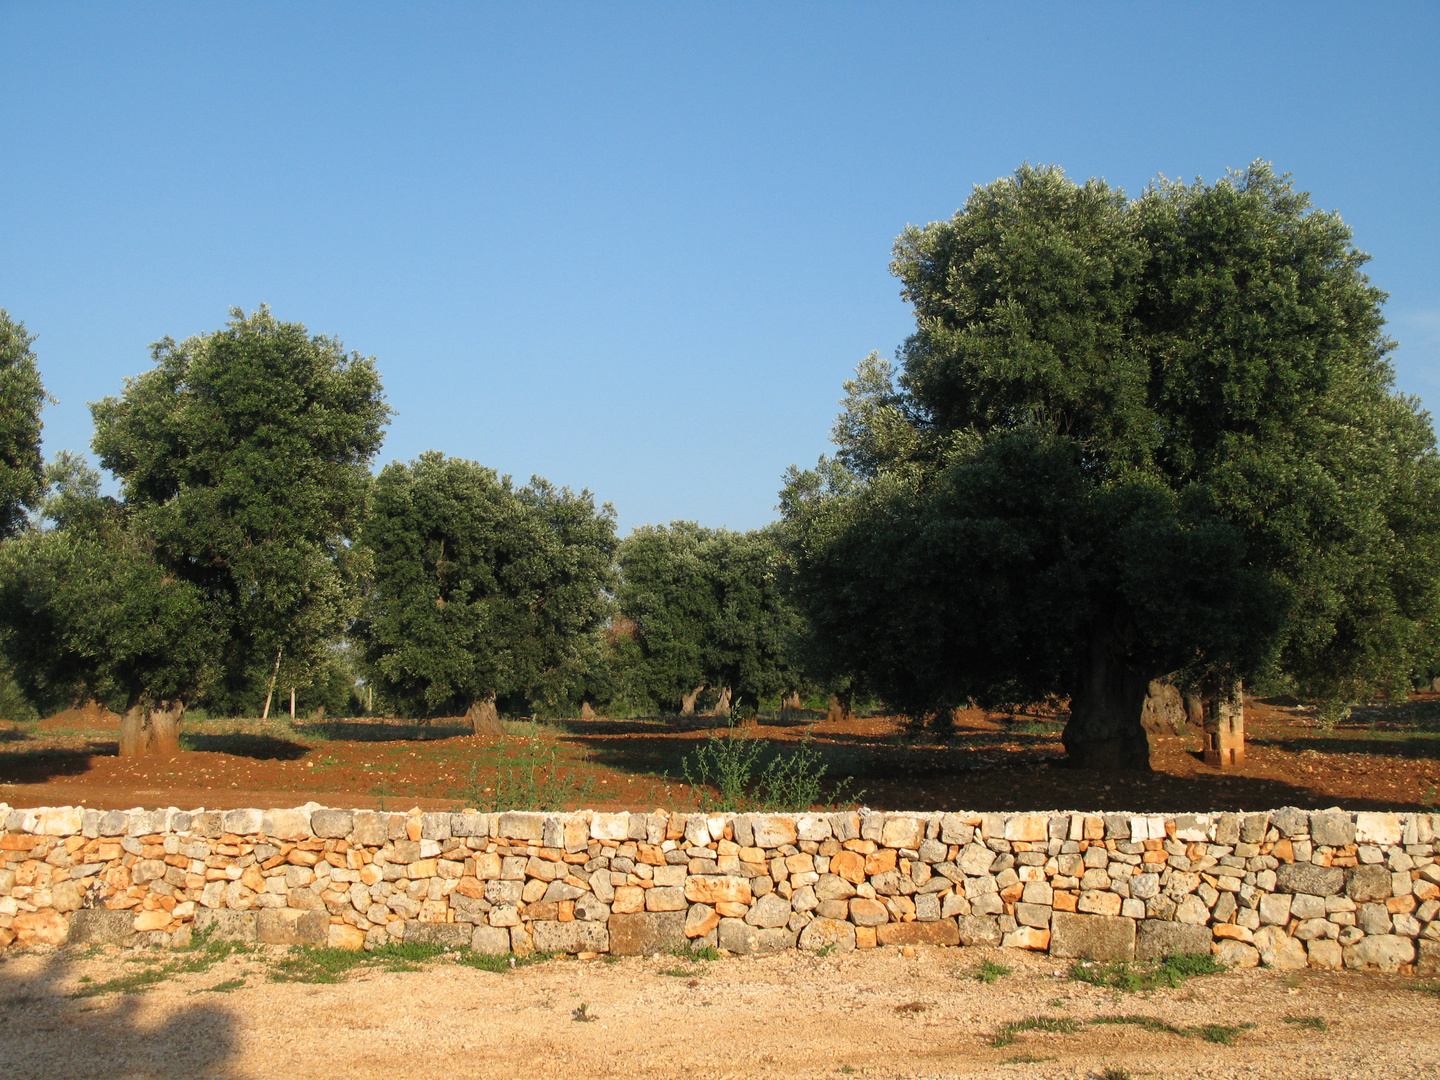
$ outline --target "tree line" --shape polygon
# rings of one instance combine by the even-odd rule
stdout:
[[[119,482],[119,498],[102,495],[99,475],[74,453],[40,457],[41,378],[25,327],[0,312],[0,643],[14,688],[42,711],[94,698],[122,713],[122,753],[171,752],[187,708],[247,714],[292,687],[340,712],[361,692],[368,708],[412,717],[468,715],[477,732],[499,731],[499,714],[536,708],[749,711],[802,694],[874,698],[921,721],[943,724],[955,708],[1069,699],[1064,744],[1073,763],[1090,768],[1148,768],[1141,714],[1150,681],[1163,675],[1215,701],[1257,681],[1341,705],[1433,673],[1440,597],[1440,466],[1428,413],[1394,388],[1381,304],[1347,228],[1261,162],[1212,184],[1158,181],[1133,200],[1096,179],[1078,185],[1056,168],[1028,167],[975,191],[952,219],[902,233],[891,265],[917,320],[894,365],[871,354],[847,383],[832,456],[786,475],[776,524],[746,533],[676,522],[617,537],[613,507],[534,476],[527,484],[436,450],[371,474],[390,416],[374,361],[261,309],[206,335],[153,345],[151,368],[93,406],[95,456]]]

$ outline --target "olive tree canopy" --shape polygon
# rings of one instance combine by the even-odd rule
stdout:
[[[1178,670],[1225,680],[1279,672],[1315,694],[1355,694],[1404,675],[1435,633],[1440,476],[1429,419],[1415,400],[1394,393],[1380,303],[1346,226],[1259,162],[1214,184],[1158,182],[1134,201],[1096,179],[1077,185],[1055,168],[1026,168],[976,191],[951,220],[905,230],[892,262],[918,326],[900,351],[900,372],[873,356],[861,365],[836,428],[837,460],[788,476],[782,498],[797,590],[821,644],[896,707],[939,714],[968,700],[1000,704],[1059,694],[1072,699],[1064,743],[1075,764],[1105,768],[1148,768],[1141,710],[1149,680]]]

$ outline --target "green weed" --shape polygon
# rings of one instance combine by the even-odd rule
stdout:
[[[1324,1032],[1329,1030],[1329,1025],[1324,1018],[1317,1016],[1300,1017],[1287,1015],[1283,1018],[1285,1022],[1296,1026]]]
[[[1195,954],[1179,954],[1166,958],[1158,964],[1134,964],[1124,961],[1101,963],[1089,961],[1076,961],[1069,970],[1070,979],[1101,987],[1128,992],[1147,991],[1162,987],[1177,988],[1188,977],[1220,973],[1226,969],[1209,955]]]
[[[704,812],[739,812],[743,810],[804,811],[817,804],[832,805],[841,801],[858,800],[864,792],[850,792],[850,777],[827,787],[825,780],[828,770],[822,753],[809,742],[808,735],[795,749],[775,751],[767,742],[741,734],[732,720],[726,735],[709,734],[693,753],[685,755],[679,764],[683,775]]]
[[[989,960],[983,960],[976,971],[976,978],[984,984],[992,984],[1001,977],[1012,973],[1012,969],[1003,965],[995,963]]]
[[[1155,1017],[1136,1015],[1106,1015],[1093,1018],[1088,1022],[1098,1025],[1131,1025],[1143,1027],[1147,1030],[1165,1033],[1184,1037],[1188,1031]]]
[[[1015,1043],[1020,1033],[1028,1031],[1039,1031],[1071,1034],[1080,1030],[1082,1026],[1080,1021],[1067,1018],[1041,1017],[1031,1017],[1026,1019],[1005,1024],[989,1039],[990,1046],[1001,1047]]]
[[[398,943],[378,948],[370,952],[324,946],[292,946],[288,955],[274,962],[268,974],[270,981],[331,984],[340,982],[357,968],[377,968],[390,971],[413,971],[419,969],[419,964],[442,955],[445,951],[443,946],[426,943]]]
[[[721,955],[716,947],[707,945],[697,946],[693,942],[670,950],[670,954],[678,958],[688,960],[713,962],[722,959]]]
[[[132,962],[152,965],[142,969],[99,984],[86,977],[80,981],[84,984],[72,996],[78,998],[91,997],[114,993],[130,994],[137,993],[175,976],[203,972],[234,954],[251,952],[252,948],[235,942],[225,941],[209,941],[203,933],[196,936],[188,947],[173,951],[179,954],[177,958],[157,964],[156,958],[143,953],[133,958]]]
[[[1117,1066],[1108,1066],[1100,1074],[1102,1080],[1132,1080],[1132,1073],[1127,1069]]]
[[[1060,1060],[1057,1056],[1040,1057],[1027,1054],[1019,1054],[1003,1060],[1000,1064],[1004,1065],[1021,1064],[1033,1064],[1051,1062]]]
[[[245,978],[232,978],[221,982],[208,988],[202,992],[217,993],[227,993],[244,987],[246,983]]]
[[[1254,1023],[1244,1023],[1239,1025],[1205,1024],[1188,1030],[1208,1042],[1224,1045],[1233,1045],[1240,1034],[1255,1027]]]
[[[542,736],[537,725],[506,722],[507,730],[514,728],[525,732],[504,739],[483,751],[486,759],[471,765],[466,785],[453,791],[452,796],[461,800],[462,808],[469,807],[494,812],[505,810],[554,811],[562,809],[568,804],[581,805],[591,799],[595,784],[593,778],[580,776],[577,769],[564,770],[561,765],[559,750],[554,740]],[[495,773],[493,786],[481,785],[481,764]]]

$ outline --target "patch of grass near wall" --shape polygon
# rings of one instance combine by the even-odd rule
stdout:
[[[1081,960],[1074,963],[1068,972],[1071,979],[1104,988],[1128,992],[1137,992],[1179,987],[1188,977],[1222,973],[1227,969],[1211,956],[1199,954],[1177,954],[1152,964],[1121,961],[1108,963]]]

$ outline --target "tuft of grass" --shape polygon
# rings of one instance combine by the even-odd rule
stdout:
[[[1323,1017],[1315,1016],[1304,1017],[1287,1015],[1282,1019],[1287,1023],[1300,1027],[1322,1032],[1329,1031],[1329,1024]]]
[[[1071,979],[1104,988],[1128,992],[1148,991],[1164,987],[1177,988],[1189,977],[1221,973],[1226,969],[1211,956],[1199,954],[1179,954],[1168,957],[1156,964],[1141,964],[1122,961],[1107,963],[1076,961],[1070,968],[1069,975]]]
[[[237,977],[223,981],[202,991],[212,993],[227,993],[242,988],[246,985],[246,979]]]
[[[575,1021],[580,1022],[592,1022],[598,1018],[589,1012],[587,1003],[582,1002],[577,1008],[572,1011],[572,1015]]]
[[[713,962],[722,959],[721,955],[716,947],[707,945],[697,946],[692,942],[669,950],[670,954],[683,960]]]
[[[1139,1026],[1148,1030],[1183,1036],[1188,1033],[1184,1030],[1158,1018],[1140,1015],[1105,1015],[1092,1018],[1089,1023],[1100,1025],[1130,1025]]]
[[[293,945],[288,955],[274,962],[268,976],[271,981],[331,984],[341,982],[355,970],[362,968],[396,971],[414,971],[420,969],[420,964],[444,954],[444,946],[426,943],[395,943],[369,952],[324,946]]]
[[[251,952],[254,948],[230,941],[210,941],[204,934],[197,934],[188,947],[172,951],[180,954],[178,958],[157,964],[157,958],[143,953],[133,958],[132,962],[148,965],[142,969],[98,984],[85,978],[81,987],[71,996],[77,998],[92,997],[115,993],[124,994],[137,993],[175,976],[203,972],[232,955]]]
[[[1233,1045],[1240,1034],[1255,1027],[1255,1023],[1245,1023],[1238,1025],[1208,1024],[1198,1026],[1189,1030],[1207,1042],[1225,1045]]]
[[[991,1046],[1001,1047],[1015,1043],[1020,1033],[1028,1031],[1039,1031],[1072,1034],[1080,1030],[1082,1026],[1080,1021],[1068,1018],[1042,1017],[1037,1016],[1004,1024],[989,1040]]]
[[[978,980],[985,984],[992,984],[1002,977],[1012,973],[1012,968],[987,960],[983,960],[975,973]]]
[[[458,964],[499,974],[553,959],[555,954],[545,952],[534,952],[521,956],[509,954],[496,954],[475,952],[469,949],[464,949],[444,954],[444,957]]]
[[[1119,1066],[1107,1066],[1100,1074],[1101,1080],[1132,1080],[1132,1074],[1129,1070]]]
[[[1004,1065],[1023,1064],[1033,1064],[1050,1062],[1059,1060],[1058,1056],[1052,1056],[1040,1057],[1027,1054],[1019,1054],[1003,1060],[1000,1064]]]

